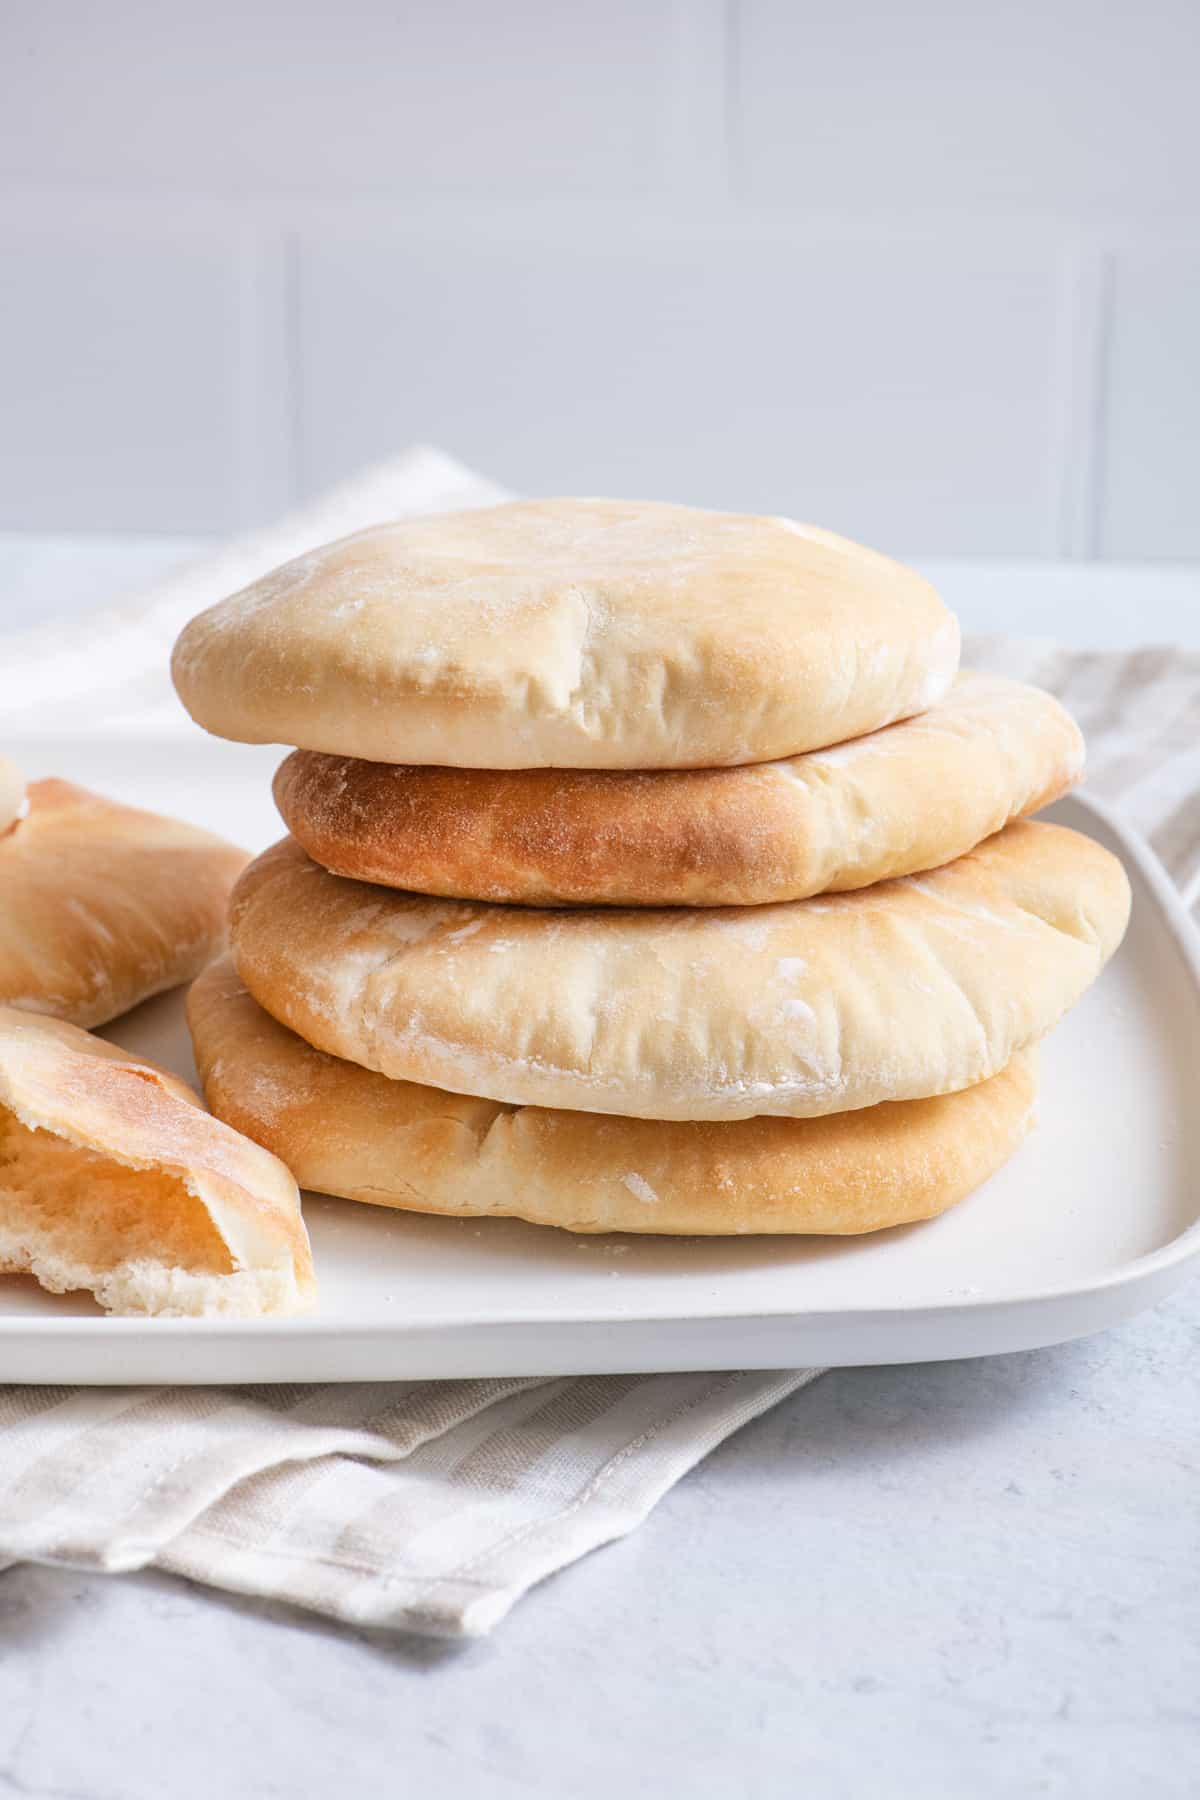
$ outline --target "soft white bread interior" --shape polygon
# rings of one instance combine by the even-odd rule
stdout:
[[[254,1315],[303,1311],[316,1299],[313,1266],[295,1180],[278,1158],[208,1114],[184,1082],[68,1024],[0,1005],[0,1274],[31,1274],[51,1292],[86,1290],[112,1312],[170,1315]]]

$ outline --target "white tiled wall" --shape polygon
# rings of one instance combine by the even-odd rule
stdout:
[[[1151,542],[1162,556],[1195,557],[1200,549],[1200,246],[1187,251],[1151,252],[1116,259],[1111,273],[1112,297],[1101,484],[1101,549],[1112,557],[1140,556],[1144,545]]]
[[[416,439],[435,440],[517,489],[634,492],[807,515],[904,553],[1200,557],[1196,418],[1200,412],[1200,9],[1193,0],[911,0],[572,0],[340,0],[209,0],[203,7],[146,0],[47,0],[0,11],[0,527],[206,530],[259,519],[359,462]]]
[[[372,189],[386,207],[397,194],[417,195],[431,183],[502,187],[508,183],[623,186],[643,176],[655,151],[669,0],[607,0],[595,5],[556,0],[233,0],[36,0],[9,29],[14,41],[5,123],[12,167],[33,178],[91,179],[223,190]]]
[[[2,312],[5,378],[0,436],[0,487],[6,523],[46,529],[66,520],[83,528],[132,527],[145,520],[170,531],[204,520],[230,521],[238,512],[239,446],[239,288],[237,264],[220,236],[103,230],[82,214],[68,224],[51,217],[44,226],[14,227],[5,233]]]
[[[830,205],[904,217],[920,206],[1099,221],[1113,210],[1139,216],[1194,211],[1200,198],[1197,79],[1200,21],[1195,0],[842,0],[819,6],[804,0],[741,0],[738,66],[742,159],[747,187],[806,208]]]
[[[608,241],[556,252],[517,243],[501,251],[395,243],[349,249],[329,238],[304,239],[297,268],[298,344],[306,379],[300,423],[301,477],[310,485],[344,473],[351,455],[386,451],[398,432],[441,440],[515,489],[644,493],[735,508],[802,509],[836,528],[948,551],[1055,551],[1055,473],[1049,432],[1056,298],[1054,259],[872,245],[827,249],[744,242],[715,259],[710,242]],[[979,354],[984,340],[1005,340],[1002,360]],[[347,415],[362,422],[350,446],[340,430]]]

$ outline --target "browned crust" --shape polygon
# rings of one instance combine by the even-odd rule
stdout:
[[[1064,793],[1082,773],[1083,744],[1076,724],[1050,694],[999,678],[963,674],[941,706],[837,750],[741,768],[654,772],[535,769],[498,771],[375,763],[303,750],[288,756],[274,778],[275,801],[290,831],[315,860],[336,874],[444,897],[533,904],[752,905],[845,891],[941,865]]]

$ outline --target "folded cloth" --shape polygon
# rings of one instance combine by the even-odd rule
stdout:
[[[632,1531],[669,1487],[730,1433],[816,1376],[810,1371],[206,1389],[0,1389],[0,1568],[23,1560],[113,1572],[153,1566],[222,1588],[297,1604],[351,1624],[454,1637],[485,1634],[532,1584],[590,1550]]]
[[[535,1581],[637,1526],[665,1490],[731,1432],[816,1377],[808,1371],[206,1389],[0,1388],[0,1568],[28,1560],[116,1572],[153,1565],[221,1588],[284,1600],[350,1623],[455,1637],[487,1632]],[[385,516],[490,502],[503,494],[435,452],[416,452],[376,468],[273,529],[239,541],[177,573],[135,607],[105,616],[103,633],[49,625],[6,642],[0,664],[0,731],[35,735],[39,714],[68,700],[75,731],[159,732],[182,724],[166,680],[166,657],[177,628],[195,611],[305,548]],[[1200,889],[1200,655],[1159,649],[1117,655],[1069,652],[1049,644],[977,640],[964,660],[1053,688],[1077,715],[1089,738],[1093,789],[1123,805],[1193,902]]]
[[[1087,743],[1087,790],[1117,805],[1126,819],[1146,838],[1192,909],[1200,899],[1200,652],[1167,645],[1150,645],[1126,652],[1079,651],[1044,641],[981,636],[964,643],[963,663],[1033,683],[1055,693],[1080,723]]]
[[[359,472],[266,528],[237,536],[173,570],[141,594],[91,616],[85,633],[77,616],[68,616],[5,636],[0,674],[0,731],[23,740],[45,735],[62,736],[64,718],[81,738],[100,730],[154,734],[196,730],[173,693],[169,675],[170,648],[185,623],[199,612],[309,549],[388,519],[493,504],[512,497],[505,490],[434,449],[418,447]]]

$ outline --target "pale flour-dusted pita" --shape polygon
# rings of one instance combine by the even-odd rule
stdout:
[[[312,1263],[295,1181],[279,1159],[204,1111],[195,1095],[178,1079],[70,1025],[10,1007],[0,1007],[0,1274],[30,1274],[51,1291],[87,1290],[114,1312],[178,1315],[280,1313],[305,1309],[316,1297]]]
[[[958,666],[957,622],[923,578],[882,556],[809,525],[651,503],[564,499],[532,501],[380,525],[299,558],[193,620],[176,643],[172,669],[179,694],[197,722],[218,735],[249,742],[275,742],[378,761],[477,767],[679,768],[739,764],[790,755],[859,735],[932,705],[946,693]]]
[[[1014,681],[964,672],[946,698],[922,714],[828,750],[738,768],[650,772],[544,769],[497,771],[377,763],[307,751],[294,751],[275,775],[275,798],[288,828],[314,859],[335,873],[427,894],[528,904],[750,905],[853,889],[943,864],[1063,793],[1083,772],[1083,742],[1077,727],[1053,696]]]
[[[230,945],[242,980],[262,1006],[314,1046],[392,1077],[519,1104],[667,1119],[737,1119],[761,1114],[806,1117],[954,1091],[985,1080],[1051,1027],[1094,979],[1126,928],[1130,888],[1119,861],[1084,835],[1049,824],[1018,822],[943,869],[840,895],[764,907],[543,910],[423,898],[331,875],[287,839],[250,864],[234,889]]]
[[[1033,1053],[1016,1056],[1006,1069],[981,1085],[939,1098],[894,1103],[808,1120],[761,1118],[715,1123],[654,1121],[505,1105],[387,1078],[313,1049],[256,1005],[227,957],[210,967],[190,990],[187,1013],[208,1103],[216,1114],[284,1159],[305,1188],[385,1207],[462,1216],[513,1216],[574,1231],[723,1235],[755,1233],[859,1233],[935,1216],[981,1184],[1012,1154],[1031,1124],[1035,1092]]]
[[[0,1004],[16,1005],[89,1027],[107,1022],[152,995],[191,979],[224,945],[228,893],[247,855],[218,837],[183,822],[125,806],[63,781],[50,779],[30,783],[28,813],[0,838]]]

